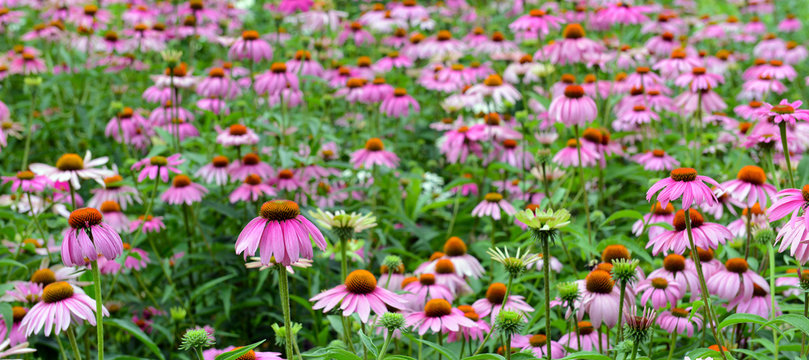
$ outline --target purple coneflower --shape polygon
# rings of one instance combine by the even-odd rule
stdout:
[[[202,198],[208,191],[204,186],[195,183],[186,175],[181,174],[174,176],[172,182],[172,186],[167,189],[161,196],[161,200],[172,205],[181,205],[179,204],[191,205],[202,200]]]
[[[653,278],[648,278],[644,281],[641,281],[634,291],[641,293],[641,304],[646,305],[650,299],[655,309],[660,309],[666,307],[668,303],[673,306],[677,304],[677,301],[683,297],[684,291],[677,282],[670,282],[666,278],[660,277]]]
[[[201,168],[195,173],[195,176],[200,177],[207,183],[221,186],[229,182],[228,168],[229,164],[228,158],[222,155],[213,157],[212,161]]]
[[[68,222],[71,228],[65,235],[62,245],[62,255],[63,263],[67,266],[83,266],[97,259],[98,254],[102,254],[108,259],[116,259],[123,251],[122,239],[111,227],[102,221],[102,214],[94,208],[81,208],[73,211],[70,215]]]
[[[518,312],[522,314],[525,322],[529,321],[525,314],[534,312],[534,308],[525,302],[523,296],[509,294],[506,300],[506,285],[502,283],[492,283],[487,289],[485,297],[474,302],[472,306],[480,317],[485,317],[489,316],[492,323],[494,322],[501,310],[505,309]]]
[[[603,322],[610,328],[617,325],[619,314],[614,310],[618,308],[621,300],[618,288],[614,286],[615,284],[610,273],[604,270],[597,269],[589,273],[585,280],[585,290],[583,293],[581,301],[582,311],[577,311],[580,321],[586,311],[595,328],[599,328]],[[634,308],[635,296],[627,296],[624,300],[624,306],[627,308]]]
[[[448,301],[441,299],[432,299],[425,304],[423,311],[413,312],[405,316],[407,326],[412,326],[414,330],[418,330],[419,335],[425,334],[428,329],[437,334],[442,334],[459,331],[463,327],[467,327],[472,328],[477,326],[471,319],[467,318],[462,311],[452,307]]]
[[[418,281],[413,281],[403,286],[403,290],[410,293],[410,301],[408,302],[418,307],[424,304],[431,299],[443,299],[449,301],[453,301],[455,297],[449,287],[445,285],[436,283],[436,274],[422,274],[418,277]]]
[[[66,331],[72,323],[80,324],[84,319],[91,325],[96,325],[95,313],[96,307],[96,301],[89,297],[79,288],[66,282],[54,282],[43,289],[42,301],[32,307],[22,321],[20,326],[24,328],[26,337],[44,330],[45,336],[49,336],[52,332],[57,335],[62,331]],[[109,316],[107,309],[102,307],[103,315]]]
[[[683,254],[686,248],[690,249],[689,236],[686,227],[685,210],[680,209],[675,215],[672,221],[673,230],[668,230],[659,234],[655,238],[651,238],[647,244],[647,248],[651,247],[653,255],[657,255],[663,251]],[[731,231],[722,225],[714,223],[705,222],[701,213],[694,209],[689,209],[689,214],[693,239],[695,246],[706,249],[717,249],[719,244],[723,244],[734,237]]]
[[[675,158],[667,154],[664,150],[659,149],[655,149],[651,151],[633,156],[632,159],[642,165],[644,166],[644,170],[653,171],[670,171],[680,164]]]
[[[372,309],[378,315],[388,312],[388,307],[399,309],[405,308],[404,300],[398,295],[377,285],[377,281],[373,274],[365,270],[355,270],[346,277],[345,283],[312,297],[309,301],[314,301],[313,310],[321,309],[325,312],[329,312],[339,304],[343,316],[348,316],[357,313],[363,323],[367,323]]]
[[[325,250],[327,244],[320,230],[306,218],[301,215],[298,204],[288,200],[272,200],[266,202],[262,205],[258,216],[249,222],[238,236],[235,249],[237,254],[242,254],[246,257],[255,255],[259,249],[262,264],[267,265],[273,257],[280,264],[287,266],[301,259],[312,259],[313,255],[311,237],[320,250]]]
[[[749,269],[748,262],[742,258],[733,258],[726,261],[724,268],[718,270],[708,279],[706,284],[709,291],[722,299],[729,300],[737,299],[737,301],[750,301],[754,294],[754,286],[757,285],[767,292],[771,291],[767,281],[761,276]]]
[[[235,60],[243,60],[248,59],[254,62],[259,62],[262,60],[270,60],[273,55],[272,47],[265,40],[261,39],[259,33],[253,30],[245,30],[240,38],[232,44],[228,52],[228,57]]]
[[[377,165],[393,169],[398,166],[399,158],[392,152],[384,150],[384,145],[381,139],[377,138],[371,138],[366,143],[364,148],[356,151],[351,154],[351,162],[357,170],[362,167],[371,168]]]
[[[564,357],[566,352],[563,346],[560,342],[549,340],[545,334],[535,334],[533,335],[515,335],[512,340],[511,344],[512,348],[518,348],[524,351],[530,351],[536,358],[546,358],[547,348],[547,341],[551,341],[550,347],[551,349],[551,354],[550,359],[559,359]]]
[[[690,208],[692,205],[713,204],[717,203],[717,198],[711,190],[704,182],[720,187],[718,183],[709,177],[698,175],[696,170],[692,168],[678,168],[671,171],[671,176],[655,183],[647,192],[646,198],[649,202],[656,193],[657,195],[656,199],[662,206],[666,206],[669,202],[682,197],[682,208]]]
[[[238,187],[230,194],[229,199],[231,203],[235,203],[239,201],[250,201],[254,202],[257,201],[264,196],[275,196],[276,192],[270,185],[263,183],[261,177],[255,174],[250,174],[245,179],[243,184]]]
[[[495,220],[499,220],[501,217],[501,210],[507,214],[505,215],[514,215],[516,212],[515,208],[498,193],[487,193],[484,198],[472,211],[471,215],[478,217],[490,216]]]
[[[140,170],[138,178],[138,182],[141,182],[148,177],[149,179],[154,180],[159,176],[163,182],[169,182],[169,171],[180,175],[181,171],[176,166],[182,164],[185,160],[181,158],[181,154],[177,153],[168,157],[158,156],[154,156],[149,158],[145,158],[132,165],[131,170]]]

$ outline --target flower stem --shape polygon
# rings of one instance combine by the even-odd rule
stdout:
[[[618,330],[617,328],[618,336],[618,342],[623,341],[623,313],[624,303],[626,291],[626,287],[627,285],[625,281],[621,281],[620,296],[620,300],[618,314]]]
[[[103,318],[103,305],[101,291],[101,279],[99,266],[97,261],[92,261],[92,269],[94,285],[94,289],[96,304],[96,312],[97,344],[98,360],[104,360],[104,341]]]
[[[454,200],[452,217],[449,224],[446,236],[447,238],[451,236],[454,226],[458,212],[461,191],[462,190],[458,189]]]
[[[581,189],[585,195],[584,196],[584,203],[586,219],[588,239],[588,243],[592,246],[592,234],[590,218],[589,201],[587,194],[585,190],[584,175],[581,152],[581,145],[579,142],[579,129],[578,125],[574,125],[575,136],[577,143],[577,149],[578,165],[580,185]]]
[[[769,271],[769,281],[770,289],[775,289],[775,260],[774,249],[772,243],[768,242],[768,249]],[[771,316],[773,320],[775,317],[775,296],[771,296],[771,310]],[[778,360],[778,342],[776,341],[775,343],[773,359]],[[773,328],[772,331],[773,339],[776,339],[777,335],[777,329]]]
[[[76,339],[73,328],[69,327],[66,332],[67,332],[67,336],[70,342],[71,347],[75,358],[77,360],[81,360],[81,356]]]
[[[392,337],[394,331],[388,329],[388,332],[385,338],[383,346],[380,350],[377,360],[382,360],[385,355],[386,355],[387,349],[391,341]]]
[[[27,134],[25,145],[21,170],[26,170],[28,166],[28,157],[29,159],[31,141],[33,136],[33,127],[34,115],[36,107],[36,90],[32,90],[31,97],[31,107],[27,124],[26,126]]]
[[[631,360],[635,360],[636,358],[639,345],[637,341],[633,341],[633,345],[632,350]]]
[[[671,339],[669,347],[669,352],[667,358],[667,360],[671,360],[673,355],[676,343],[676,339],[677,333],[676,331],[673,331],[671,337]]]
[[[279,278],[280,293],[281,297],[281,302],[283,313],[286,339],[285,344],[287,358],[290,358],[294,357],[293,348],[293,342],[291,321],[290,314],[289,291],[288,277],[286,269],[282,264],[278,264],[277,267]]]
[[[789,178],[790,180],[790,184],[791,188],[796,188],[795,182],[791,165],[790,156],[787,141],[787,131],[785,122],[781,122],[779,125],[780,129],[780,133],[782,146]]]
[[[195,350],[195,352],[199,360],[204,360],[204,358],[202,350],[200,347],[197,347]]]
[[[344,282],[347,276],[347,254],[346,250],[347,244],[347,239],[341,236],[340,240],[341,266],[341,277]],[[391,270],[393,269],[389,269],[389,274]]]
[[[548,234],[544,234],[542,239],[543,251],[543,260],[544,282],[545,312],[545,327],[547,351],[548,358],[551,358],[551,344],[550,311],[550,261],[549,236]],[[505,297],[504,304],[509,300]]]
[[[696,268],[700,284],[701,294],[705,309],[706,309],[706,316],[716,341],[719,348],[720,354],[724,360],[727,360],[724,349],[724,340],[720,333],[717,332],[716,327],[717,323],[711,308],[710,295],[708,291],[697,249],[694,242],[691,225],[690,214],[690,208],[685,208],[685,224],[691,251],[691,256]]]
[[[744,256],[745,262],[749,256],[752,239],[752,208],[748,208],[746,219],[746,243]]]

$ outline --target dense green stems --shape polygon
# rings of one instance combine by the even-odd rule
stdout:
[[[669,352],[667,358],[667,360],[671,360],[673,355],[676,343],[677,332],[673,331],[671,335],[671,338],[669,346]]]
[[[290,313],[289,292],[288,275],[285,266],[278,264],[277,268],[279,279],[279,283],[281,299],[281,303],[283,312],[285,331],[285,347],[286,351],[285,354],[288,359],[294,357],[293,342],[291,320]]]
[[[443,346],[443,333],[441,332],[440,331],[437,335],[438,344],[439,346]],[[442,359],[442,355],[440,352],[438,355],[438,360],[440,360]]]
[[[549,234],[543,233],[541,241],[543,246],[543,260],[544,282],[545,314],[545,330],[547,341],[546,340],[548,358],[550,358],[551,350],[551,343],[550,312],[550,261]],[[504,303],[508,300],[505,298]]]
[[[621,342],[623,339],[623,315],[624,301],[626,293],[626,288],[627,284],[625,281],[621,281],[620,296],[618,314],[618,325],[617,329],[618,335],[618,342]]]
[[[101,292],[101,279],[99,266],[97,261],[92,261],[92,270],[94,285],[94,290],[96,305],[96,312],[97,344],[98,360],[104,360],[104,341],[103,318],[103,304]]]
[[[29,159],[31,141],[33,136],[33,125],[34,117],[36,102],[36,91],[32,87],[31,100],[31,107],[29,116],[28,121],[26,127],[27,135],[25,145],[21,170],[26,170],[28,166],[28,157]]]
[[[81,356],[76,339],[73,327],[69,327],[66,332],[75,358],[75,360],[80,360]]]
[[[686,208],[684,212],[686,214],[684,218],[691,252],[691,256],[696,268],[700,285],[702,299],[704,303],[705,310],[708,323],[705,327],[710,327],[719,348],[720,354],[724,360],[727,360],[724,349],[724,342],[720,332],[719,334],[716,328],[717,322],[712,311],[710,299],[710,293],[708,292],[706,283],[697,249],[694,242],[690,217],[690,208]]]
[[[577,151],[578,163],[579,177],[581,190],[585,192],[584,199],[584,203],[586,219],[588,239],[588,243],[592,246],[592,234],[590,218],[589,200],[585,190],[584,173],[582,161],[581,150],[581,146],[579,138],[579,129],[578,125],[574,125],[575,136],[577,143]]]
[[[395,332],[389,329],[388,328],[387,334],[385,338],[383,346],[380,351],[378,355],[377,360],[382,360],[386,354],[387,350],[388,347],[391,341],[393,332]]]
[[[796,188],[795,182],[791,165],[789,150],[787,140],[787,131],[785,122],[781,122],[779,125],[780,129],[780,133],[783,151],[785,157],[785,161],[790,181],[791,188]]]
[[[507,360],[511,360],[511,352],[512,354],[511,345],[511,338],[512,336],[510,334],[506,336],[505,343],[505,350],[506,358]],[[547,342],[550,343],[550,341]]]

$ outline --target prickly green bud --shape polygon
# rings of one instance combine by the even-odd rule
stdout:
[[[573,282],[564,282],[557,285],[558,290],[560,298],[567,303],[571,304],[579,298],[579,288],[577,284]]]
[[[542,149],[537,150],[536,157],[536,162],[539,164],[547,164],[551,161],[552,155],[552,153],[550,149],[544,148],[540,148]]]
[[[286,328],[277,324],[272,324],[271,327],[274,332],[275,336],[275,341],[278,346],[284,346],[286,339]],[[302,325],[299,323],[291,323],[292,338],[295,339],[298,332],[302,329]]]
[[[383,314],[380,319],[380,324],[389,331],[399,330],[405,326],[405,319],[403,315],[398,313],[392,313],[388,312]]]
[[[25,86],[32,87],[36,87],[40,85],[41,85],[42,81],[43,81],[41,77],[26,77],[25,76],[24,81]]]
[[[403,265],[402,259],[398,256],[394,255],[389,255],[384,258],[383,262],[383,266],[385,266],[389,269],[397,269],[401,266]]]
[[[212,335],[208,333],[209,332],[202,328],[194,328],[186,331],[182,337],[182,341],[179,350],[189,350],[207,348],[212,346],[215,344],[215,340]]]
[[[171,308],[170,309],[170,314],[171,318],[175,321],[179,321],[184,320],[187,314],[187,312],[184,308],[180,307],[173,307]]]
[[[499,313],[496,319],[495,324],[495,328],[503,334],[508,336],[518,334],[521,330],[523,326],[523,318],[521,314],[517,312],[508,310],[504,310]]]
[[[772,243],[775,240],[776,236],[775,232],[771,229],[767,228],[768,229],[762,229],[755,233],[755,240],[757,243],[764,244]]]
[[[636,280],[637,274],[636,270],[639,263],[639,261],[635,259],[629,260],[621,258],[622,259],[613,259],[612,262],[613,267],[612,270],[613,277],[621,282],[626,283],[630,283]]]

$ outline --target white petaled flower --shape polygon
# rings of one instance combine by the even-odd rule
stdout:
[[[514,256],[511,256],[507,248],[499,249],[501,248],[489,248],[487,251],[493,261],[503,264],[507,271],[514,276],[518,275],[526,270],[530,266],[540,259],[537,254],[531,254],[527,251],[521,254],[521,249],[519,248]]]
[[[529,228],[540,231],[546,231],[557,230],[569,224],[570,214],[566,209],[559,209],[554,212],[551,208],[545,211],[539,209],[533,210],[527,209],[516,213],[515,217]]]
[[[115,175],[113,171],[101,166],[107,163],[108,157],[102,157],[92,160],[90,151],[87,151],[83,159],[77,154],[71,153],[63,154],[57,161],[55,166],[39,163],[30,164],[30,168],[35,174],[46,176],[51,180],[55,182],[69,182],[74,190],[79,189],[80,187],[79,179],[91,179],[104,186],[104,178]]]
[[[260,257],[250,257],[250,262],[245,263],[245,267],[249,269],[258,268],[260,271],[275,267],[276,264],[274,256],[267,265],[262,265]],[[294,275],[294,267],[303,268],[308,268],[312,266],[313,261],[309,259],[304,259],[302,258],[288,266],[285,266],[287,272]]]
[[[0,359],[5,359],[11,357],[9,356],[18,355],[35,352],[36,350],[32,348],[28,348],[29,342],[24,342],[20,343],[10,348],[6,349],[10,343],[10,339],[7,339],[0,344]]]
[[[337,231],[351,229],[349,230],[355,233],[359,233],[363,231],[376,226],[376,217],[374,217],[372,213],[362,214],[354,212],[347,214],[344,210],[340,210],[333,212],[323,211],[318,208],[316,212],[310,212],[310,215],[323,227],[327,229],[333,229]]]

